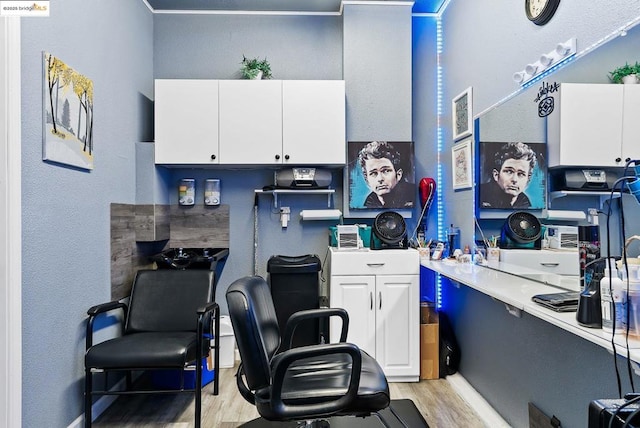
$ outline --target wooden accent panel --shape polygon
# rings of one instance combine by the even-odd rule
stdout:
[[[133,254],[135,247],[135,230],[134,226],[135,220],[135,205],[111,203],[110,207],[111,237],[111,299],[115,300],[129,295],[133,276]]]
[[[145,204],[147,205],[135,205],[135,231],[136,241],[145,242],[165,240],[169,239],[170,235],[170,207],[167,205]]]
[[[111,254],[111,300],[118,300],[130,295],[134,276],[138,269],[153,269],[153,263],[149,261],[145,248],[136,244],[136,205],[112,203],[110,206]]]
[[[199,205],[188,207],[176,205],[171,205],[171,211],[169,248],[204,248],[208,247],[215,248],[229,248],[229,229],[230,209],[229,205],[221,205],[214,207]]]

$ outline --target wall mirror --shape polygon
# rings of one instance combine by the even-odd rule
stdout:
[[[546,143],[546,135],[545,106],[541,106],[541,100],[548,95],[552,96],[560,83],[610,83],[608,73],[615,68],[626,63],[634,63],[640,60],[637,48],[640,44],[640,24],[633,27],[621,29],[601,44],[585,50],[578,39],[578,54],[557,70],[542,79],[527,85],[506,99],[478,115],[477,131],[477,145],[483,142],[509,142]],[[475,236],[477,242],[482,242],[479,227],[486,236],[499,235],[506,218],[512,211],[496,210],[484,210],[476,208],[476,215],[478,219]],[[550,198],[547,191],[546,208],[556,210],[586,210],[591,207],[601,208],[602,201],[599,196],[573,196],[569,198]],[[577,279],[572,280],[555,274],[543,275],[537,272],[525,273],[529,271],[500,263],[492,268],[569,289],[576,289]],[[531,210],[532,214],[539,216],[544,224],[547,210]],[[476,185],[476,206],[478,194]]]

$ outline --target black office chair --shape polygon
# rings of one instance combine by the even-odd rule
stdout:
[[[226,295],[230,316],[242,362],[237,375],[238,386],[243,397],[256,406],[259,414],[265,419],[271,421],[299,421],[345,415],[368,416],[388,407],[390,403],[388,383],[381,368],[375,360],[356,346],[345,342],[348,328],[348,314],[342,309],[312,309],[293,314],[289,320],[281,344],[278,323],[268,284],[262,277],[252,276],[236,280],[229,288]],[[339,316],[344,320],[340,343],[303,346],[290,349],[290,345],[296,325],[304,319],[329,316]]]
[[[186,392],[195,394],[195,427],[200,427],[201,405],[202,360],[209,354],[210,342],[204,335],[211,334],[211,316],[215,319],[214,346],[214,395],[218,395],[219,361],[219,308],[215,301],[215,272],[208,270],[142,270],[137,272],[133,285],[128,306],[118,301],[97,305],[88,310],[85,363],[85,427],[90,427],[92,422],[92,396],[97,395],[110,395],[144,393],[173,393]],[[152,389],[132,390],[131,373],[138,370],[180,370],[182,375],[179,389]],[[120,308],[124,313],[121,336],[93,345],[94,323],[98,315]],[[107,391],[107,373],[112,371],[126,373],[127,391]],[[184,370],[195,364],[195,388],[184,388]],[[93,375],[98,372],[105,372],[104,389],[93,391]]]

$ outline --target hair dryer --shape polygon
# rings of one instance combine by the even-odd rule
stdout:
[[[436,187],[436,183],[433,178],[425,177],[420,180],[419,185],[420,203],[421,201],[422,211],[418,223],[423,226],[423,231],[427,229],[426,223],[427,223],[428,212],[435,196]]]

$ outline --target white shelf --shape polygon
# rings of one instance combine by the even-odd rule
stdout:
[[[555,199],[568,196],[598,196],[600,200],[600,208],[611,196],[611,191],[552,191],[549,194],[550,203]],[[619,192],[613,192],[613,198],[619,198],[622,194]]]
[[[274,203],[274,207],[277,208],[278,206],[278,195],[305,194],[323,194],[327,195],[327,207],[330,208],[331,206],[331,196],[335,193],[335,189],[280,189],[268,190],[256,189],[253,191],[257,194],[269,194],[273,196]]]

